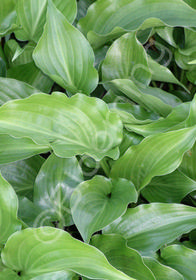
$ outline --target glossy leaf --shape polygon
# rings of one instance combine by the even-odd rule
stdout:
[[[11,34],[11,30],[17,26],[15,25],[16,19],[16,13],[15,9],[16,1],[14,0],[1,0],[0,11],[0,36],[4,36],[8,32],[10,31]]]
[[[144,29],[156,26],[164,26],[165,24],[171,26],[177,26],[192,27],[196,25],[196,11],[191,8],[182,1],[174,0],[170,1],[160,0],[149,0],[147,1],[119,0],[112,1],[108,0],[101,0],[91,5],[85,18],[81,19],[79,23],[79,27],[86,36],[88,33],[88,38],[93,46],[97,48],[107,42],[123,34],[123,32],[136,30],[140,28]]]
[[[169,115],[165,118],[159,118],[161,119],[155,121],[148,124],[142,124],[138,125],[134,124],[130,124],[126,125],[127,129],[128,129],[142,135],[146,137],[154,134],[161,133],[169,131],[176,130],[187,127],[187,118],[189,117],[190,109],[190,104],[188,103],[184,103],[174,108]]]
[[[56,8],[51,1],[49,1],[47,18],[45,28],[42,36],[34,52],[33,57],[36,64],[41,70],[62,87],[74,94],[78,92],[89,94],[96,88],[98,81],[98,76],[97,72],[93,66],[94,60],[94,54],[89,43],[79,30],[72,26],[60,12]]]
[[[196,181],[196,173],[195,169],[196,163],[196,144],[188,151],[187,152],[184,156],[182,162],[180,166],[180,170],[187,175],[187,176]]]
[[[15,190],[18,195],[22,196],[26,196],[32,199],[33,187],[35,180],[36,177],[41,166],[44,162],[44,158],[43,158],[39,156],[35,156],[28,159],[11,163],[3,165],[0,165],[0,170],[2,175],[12,186]]]
[[[117,115],[109,111],[105,103],[99,99],[88,97],[82,94],[78,94],[69,99],[64,93],[53,93],[52,95],[40,94],[35,94],[26,99],[9,102],[4,105],[0,108],[0,133],[9,133],[14,136],[19,137],[30,137],[37,143],[51,147],[58,156],[65,157],[72,157],[72,156],[85,153],[93,157],[98,160],[105,156],[109,156],[113,158],[118,157],[118,146],[122,139],[122,125]]]
[[[27,84],[19,81],[17,80],[6,78],[0,78],[0,106],[7,102],[7,101],[15,99],[22,99],[27,97],[33,94],[34,93],[38,92],[38,90]]]
[[[185,280],[194,280],[196,272],[196,251],[185,247],[186,246],[178,245],[171,245],[161,250],[161,260],[163,260],[165,264],[166,264],[177,270],[178,272],[182,274]]]
[[[71,208],[73,219],[85,242],[89,242],[91,235],[95,232],[101,229],[115,220],[123,214],[126,210],[128,204],[132,202],[137,202],[137,193],[133,184],[125,179],[114,180],[108,179],[102,176],[95,176],[92,180],[86,181],[80,184],[73,193],[71,199]]]
[[[83,181],[82,171],[76,158],[63,159],[55,156],[53,153],[46,161],[41,168],[36,179],[34,189],[34,202],[36,206],[44,212],[45,212],[48,217],[51,217],[52,221],[58,221],[64,226],[68,226],[73,223],[72,220],[70,206],[70,201],[71,195],[77,185]]]
[[[36,88],[40,91],[48,93],[50,91],[53,84],[53,81],[48,77],[41,72],[35,65],[34,62],[24,64],[16,65],[8,69],[7,73],[7,77],[10,78],[14,79],[27,83]]]
[[[47,0],[18,0],[17,3],[17,15],[18,25],[22,26],[22,30],[15,32],[17,38],[24,41],[32,40],[36,42],[38,42],[39,38],[41,37],[46,19],[47,5]],[[71,22],[72,23],[76,15],[76,1],[74,0],[66,0],[62,1],[57,0],[53,0],[54,3],[57,8],[66,16],[67,20]]]
[[[32,141],[31,139],[27,138],[15,138],[10,136],[6,134],[0,134],[0,164],[5,164],[9,163],[28,158],[35,155],[48,152],[51,148],[49,146],[45,145],[39,145]]]
[[[180,203],[183,198],[190,193],[195,190],[196,190],[196,182],[191,179],[181,172],[177,170],[172,173],[164,176],[161,176],[153,178],[151,182],[142,190],[142,195],[150,202],[155,202],[176,203]]]
[[[5,265],[14,270],[20,271],[22,275],[34,277],[46,273],[64,270],[69,270],[90,278],[97,279],[114,280],[112,279],[121,280],[131,280],[132,278],[119,271],[110,265],[104,255],[99,251],[93,247],[73,238],[66,232],[55,228],[45,227],[46,228],[31,229],[27,229],[13,235],[8,241],[2,253],[2,259]],[[40,261],[44,258],[44,262]]]
[[[108,260],[113,266],[122,271],[126,274],[138,280],[151,280],[156,279],[153,275],[151,271],[146,267],[142,259],[142,258],[138,252],[132,249],[127,247],[126,242],[126,241],[123,237],[119,235],[112,234],[110,235],[97,235],[93,236],[91,244],[96,247],[101,251],[104,253]]]
[[[145,138],[139,145],[134,146],[130,147],[124,155],[114,163],[111,173],[111,176],[115,178],[125,178],[133,182],[137,189],[141,189],[149,183],[153,177],[168,174],[175,170],[180,164],[182,160],[184,153],[190,149],[193,145],[195,141],[196,133],[195,127],[174,131],[160,134],[159,134]]]
[[[185,89],[187,91],[188,91],[184,85],[179,81],[178,80],[168,68],[162,65],[161,65],[150,57],[148,57],[148,64],[152,74],[152,80],[163,82],[172,83],[179,85]]]
[[[73,275],[75,275],[71,272],[70,272],[60,271],[62,272],[57,272],[44,274],[40,276],[34,277],[33,276],[32,280],[73,280]]]
[[[152,204],[146,204],[140,205],[135,208],[128,209],[126,213],[121,217],[108,226],[104,229],[104,233],[114,233],[122,235],[127,241],[128,246],[137,250],[141,252],[142,254],[147,255],[160,249],[163,245],[171,242],[181,235],[190,231],[196,227],[196,209],[192,207],[179,204],[150,203]]]
[[[169,280],[173,279],[178,280],[182,280],[184,279],[182,275],[175,270],[168,266],[166,266],[162,264],[156,260],[150,257],[143,257],[143,260],[146,266],[152,271],[156,278],[156,280]]]
[[[4,244],[7,240],[11,234],[12,235],[15,232],[21,229],[21,225],[18,219],[17,220],[18,202],[17,195],[9,184],[0,174],[0,244]]]
[[[170,113],[172,109],[170,105],[166,104],[160,99],[152,95],[146,94],[132,81],[127,79],[115,79],[117,80],[113,80],[108,83],[111,89],[118,94],[120,92],[121,92],[129,98],[140,105],[149,110],[161,115],[166,116]]]
[[[114,42],[108,51],[102,65],[102,82],[118,79],[130,79],[137,83],[137,82],[143,85],[149,85],[151,78],[151,73],[148,67],[147,55],[143,47],[137,39],[135,33],[127,33]]]

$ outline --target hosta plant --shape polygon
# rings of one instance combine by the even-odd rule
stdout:
[[[196,270],[196,84],[196,0],[190,0],[35,0],[0,0],[0,214],[0,280],[77,280],[81,279],[114,280],[195,280]]]

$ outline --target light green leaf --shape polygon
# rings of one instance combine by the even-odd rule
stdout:
[[[47,4],[47,0],[18,0],[17,3],[17,9],[16,7],[17,15],[17,19],[18,25],[22,26],[22,30],[16,31],[15,33],[16,37],[20,40],[25,41],[31,40],[37,42],[41,36],[43,32],[44,25],[46,20]],[[76,5],[76,1],[74,0],[63,0],[65,1],[57,0],[53,0],[53,1],[56,6],[66,17],[68,21],[73,22],[76,15],[77,8]]]
[[[151,79],[151,73],[149,69],[147,59],[147,55],[143,47],[136,37],[136,35],[133,31],[133,33],[128,33],[124,35],[114,42],[108,51],[101,67],[102,71],[102,82],[110,81],[116,79],[130,79],[137,83],[148,85]]]
[[[187,175],[187,176],[196,181],[196,172],[195,168],[196,164],[196,143],[190,150],[185,153],[181,164],[180,166],[180,170]]]
[[[93,46],[97,48],[109,41],[128,31],[133,31],[142,28],[144,29],[156,26],[163,26],[167,25],[172,26],[196,27],[196,11],[191,8],[182,1],[176,0],[155,0],[146,0],[145,2],[141,0],[133,1],[135,0],[100,0],[102,1],[97,1],[89,7],[87,15],[79,21],[79,27],[86,36],[88,33],[88,38]]]
[[[0,165],[0,170],[2,175],[12,186],[15,190],[18,195],[22,196],[26,196],[31,199],[32,199],[33,187],[35,180],[36,177],[41,166],[44,162],[44,158],[43,158],[39,156],[35,156],[28,159],[7,164],[4,165]]]
[[[181,204],[176,204],[153,203],[147,204],[140,205],[135,208],[129,208],[125,214],[104,229],[104,233],[114,233],[122,235],[127,241],[128,246],[137,250],[141,252],[142,254],[147,255],[160,249],[163,245],[171,242],[181,235],[190,231],[196,227],[196,209],[192,207]]]
[[[12,29],[16,28],[15,21],[16,23],[16,12],[15,10],[16,0],[1,0],[0,11],[0,36],[4,36],[8,32],[12,33]]]
[[[49,77],[45,75],[35,66],[34,62],[24,64],[16,65],[8,69],[7,73],[7,77],[10,78],[25,82],[36,88],[40,91],[44,92],[49,93],[53,84],[53,82]]]
[[[172,108],[170,105],[166,104],[160,99],[155,96],[148,94],[146,94],[141,89],[132,81],[127,79],[117,79],[109,82],[108,83],[108,84],[113,91],[118,94],[122,93],[138,104],[151,111],[161,115],[166,116],[171,112]]]
[[[39,93],[41,94],[35,94],[25,99],[12,101],[5,104],[0,108],[0,133],[7,133],[16,137],[30,137],[37,143],[41,145],[50,146],[59,157],[71,157],[80,154],[86,154],[93,157],[98,160],[106,156],[117,158],[119,153],[118,146],[122,139],[122,124],[119,118],[115,113],[111,113],[106,105],[102,100],[86,96],[82,94],[75,95],[71,98],[66,97],[64,93],[54,93],[50,95]]]
[[[174,108],[170,114],[165,118],[160,118],[159,120],[155,120],[155,121],[148,124],[139,124],[141,125],[134,124],[130,124],[126,125],[126,129],[133,131],[146,137],[147,136],[159,133],[161,133],[173,130],[181,129],[186,127],[187,119],[189,115],[190,111],[190,103],[184,103]]]
[[[16,193],[14,191],[11,186],[0,174],[0,244],[4,244],[6,242],[10,235],[11,235],[15,232],[21,229],[21,225],[18,219],[17,218],[18,205],[18,201]]]
[[[196,60],[192,60],[194,61],[189,62],[189,64],[196,64]]]
[[[27,97],[33,94],[34,93],[38,92],[38,90],[27,84],[23,82],[17,80],[6,78],[1,78],[0,76],[0,106],[7,102],[7,101],[15,99],[22,99]]]
[[[170,279],[177,280],[184,280],[183,276],[175,270],[169,267],[162,264],[156,260],[150,257],[143,257],[143,260],[146,266],[152,271],[156,278],[156,280],[172,280]]]
[[[4,164],[13,162],[27,158],[41,153],[45,153],[51,150],[51,148],[47,145],[39,145],[33,142],[31,139],[27,138],[15,138],[10,136],[6,134],[0,134],[0,164]]]
[[[196,251],[185,247],[186,246],[178,245],[172,245],[167,247],[166,247],[161,250],[161,260],[163,260],[165,264],[170,266],[175,269],[182,274],[185,280],[193,280],[195,279],[196,271]]]
[[[126,274],[138,280],[151,280],[155,279],[155,278],[152,273],[145,265],[142,259],[142,258],[138,252],[132,249],[127,247],[126,242],[126,241],[122,236],[113,234],[111,235],[96,235],[92,237],[92,239],[91,244],[97,248],[104,253],[108,260],[113,266],[122,271]]]
[[[127,207],[129,203],[133,202],[137,202],[137,193],[134,186],[131,182],[124,179],[120,179],[114,180],[108,179],[102,176],[96,176],[92,179],[84,182],[79,185],[75,190],[72,195],[71,200],[71,210],[74,221],[77,227],[85,242],[89,242],[92,234],[97,231],[101,229],[112,222],[119,217],[125,212]]]
[[[195,141],[196,137],[196,128],[192,127],[175,131],[150,136],[146,138],[138,145],[130,147],[124,155],[114,163],[113,168],[112,166],[111,176],[115,178],[125,178],[132,181],[138,190],[139,190],[146,186],[150,182],[153,177],[168,174],[175,170],[180,164],[182,160],[184,153],[190,149],[193,145]]]
[[[49,273],[41,275],[41,276],[34,277],[30,280],[72,280],[74,275],[72,272],[58,271],[60,272]]]
[[[75,157],[67,159],[56,157],[53,153],[45,162],[41,168],[36,179],[34,189],[34,202],[36,206],[46,213],[47,217],[49,217],[54,221],[59,221],[62,226],[68,226],[73,224],[70,207],[70,200],[72,193],[78,184],[80,184],[83,180],[82,171],[78,162]]]
[[[121,143],[119,147],[120,151],[120,156],[122,156],[130,146],[139,144],[143,139],[143,137],[132,132],[130,132],[125,129],[124,130],[123,137],[123,141]]]
[[[163,28],[158,28],[156,29],[156,33],[164,40],[169,44],[175,48],[179,47],[177,46],[175,41],[173,37],[173,34],[174,28],[170,27],[161,27]]]
[[[66,18],[70,23],[73,23],[75,19],[77,12],[77,1],[75,0],[52,0],[55,5]]]
[[[149,56],[148,57],[148,62],[149,68],[152,74],[152,80],[169,83],[173,83],[178,85],[182,87],[188,92],[189,92],[187,88],[179,81],[178,80],[168,68],[160,64],[154,60]]]
[[[4,279],[15,280],[21,280],[21,277],[18,276],[17,273],[9,269],[5,269],[2,271],[0,271],[0,280],[6,280]]]
[[[196,190],[196,182],[191,179],[181,172],[177,170],[172,173],[167,175],[153,178],[151,182],[142,190],[142,195],[150,202],[155,202],[176,203],[180,203],[183,198],[191,192],[195,190]]]
[[[73,271],[89,278],[111,280],[131,280],[132,278],[119,271],[110,265],[104,255],[99,250],[72,237],[66,232],[58,229],[47,227],[35,229],[28,229],[21,231],[16,234],[12,235],[6,244],[2,252],[2,259],[4,264],[13,270],[20,271],[22,275],[34,277],[46,273],[66,270]]]
[[[94,54],[90,45],[82,33],[70,24],[66,19],[49,0],[47,19],[43,34],[33,54],[34,61],[39,68],[52,79],[61,86],[73,94],[80,92],[87,94],[90,94],[96,87],[98,83],[98,74],[96,70],[93,66],[94,60]]]

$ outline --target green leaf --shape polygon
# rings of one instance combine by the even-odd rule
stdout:
[[[36,177],[41,166],[44,162],[43,158],[39,156],[35,156],[25,160],[19,161],[16,162],[3,165],[0,165],[0,170],[2,175],[12,186],[15,190],[18,195],[22,196],[26,196],[31,199],[32,199],[33,187],[35,180]]]
[[[196,164],[196,144],[186,153],[185,153],[181,164],[180,166],[180,170],[187,175],[187,176],[196,181],[196,172],[195,168]]]
[[[91,244],[96,247],[101,251],[104,253],[108,260],[113,266],[122,271],[126,274],[138,280],[151,280],[155,279],[155,278],[152,273],[145,265],[142,259],[142,258],[138,252],[132,249],[127,247],[126,242],[126,241],[122,236],[112,234],[114,235],[96,235],[92,237],[92,241]]]
[[[6,134],[0,134],[0,164],[4,164],[13,162],[27,158],[41,153],[45,153],[49,151],[50,151],[50,147],[46,145],[39,145],[33,142],[31,139],[27,138],[15,138],[10,136]]]
[[[161,260],[163,260],[165,264],[170,266],[175,269],[182,274],[185,280],[193,280],[195,279],[196,271],[196,251],[185,247],[186,246],[178,245],[172,245],[167,247],[166,247],[161,250]]]
[[[126,79],[118,79],[108,82],[108,84],[113,91],[118,94],[122,92],[122,93],[135,102],[147,109],[151,111],[161,115],[166,116],[171,112],[172,108],[170,105],[166,104],[160,99],[155,96],[148,94],[144,94],[145,88],[141,90],[139,86],[136,85],[133,81]]]
[[[16,193],[14,191],[11,186],[0,174],[0,244],[4,244],[6,242],[10,235],[11,235],[15,232],[21,229],[21,225],[18,219],[17,218],[18,205],[18,201]]]
[[[59,272],[50,273],[44,274],[43,275],[31,278],[31,280],[72,280],[74,275],[72,272],[59,271]]]
[[[170,114],[165,118],[160,118],[159,120],[155,120],[155,121],[148,124],[139,124],[141,125],[134,124],[130,124],[126,125],[126,128],[137,133],[142,135],[146,137],[154,134],[161,133],[173,130],[177,130],[186,127],[187,119],[189,117],[190,109],[190,104],[188,103],[184,103],[174,108]]]
[[[73,224],[70,207],[70,200],[72,193],[78,184],[80,184],[83,180],[82,171],[78,162],[75,157],[67,159],[58,158],[53,153],[45,162],[41,168],[36,179],[34,189],[34,202],[36,206],[46,213],[47,217],[49,217],[54,221],[59,221],[62,226],[68,226]]]
[[[18,276],[17,273],[9,269],[5,269],[2,271],[0,271],[0,280],[6,280],[4,279],[15,280],[19,280],[22,278]]]
[[[169,280],[173,279],[178,280],[182,280],[184,279],[182,275],[175,270],[158,262],[158,261],[150,257],[143,257],[143,260],[146,266],[152,271],[156,278],[156,280]]]
[[[133,31],[140,28],[144,29],[156,26],[164,26],[166,25],[173,26],[196,27],[196,11],[191,8],[182,1],[174,0],[156,0],[156,2],[153,0],[140,1],[126,0],[117,0],[113,1],[107,0],[100,0],[91,5],[86,16],[79,21],[79,27],[86,36],[87,34],[91,44],[96,48],[117,37],[128,31]]]
[[[181,235],[190,231],[196,227],[196,209],[192,207],[179,204],[150,203],[152,204],[146,204],[140,205],[135,208],[129,208],[125,214],[104,229],[104,233],[114,233],[122,235],[127,241],[128,246],[137,250],[141,252],[142,254],[147,255],[160,249],[163,245],[171,242]]]
[[[34,62],[24,64],[16,65],[8,69],[7,73],[7,77],[10,78],[25,82],[36,88],[40,91],[44,92],[49,93],[53,84],[53,82],[49,77],[45,75],[35,66]]]
[[[7,101],[15,99],[22,99],[27,97],[33,94],[34,93],[38,92],[38,90],[27,84],[23,82],[21,82],[17,80],[6,78],[0,78],[0,106],[7,102]]]
[[[16,271],[20,271],[22,276],[24,275],[32,278],[39,275],[51,272],[66,270],[73,271],[79,274],[90,278],[97,279],[114,280],[112,279],[121,280],[131,280],[132,278],[127,276],[110,265],[104,255],[100,251],[93,247],[73,238],[66,232],[58,229],[47,227],[35,229],[27,229],[19,232],[11,236],[5,246],[2,252],[2,259],[4,264],[8,267]],[[36,251],[35,248],[39,248]]]
[[[143,47],[137,39],[135,33],[127,33],[114,42],[108,51],[101,67],[102,71],[102,82],[110,81],[116,79],[130,79],[137,83],[148,85],[151,79],[151,73],[149,69],[147,59],[147,55]]]
[[[97,231],[101,229],[115,220],[119,217],[125,212],[127,207],[129,203],[133,202],[137,202],[137,193],[134,186],[131,182],[124,179],[112,180],[106,178],[102,176],[95,176],[92,180],[86,181],[80,184],[75,190],[72,195],[71,200],[71,210],[74,221],[79,231],[85,242],[89,242],[92,234]]]
[[[17,26],[15,25],[16,19],[16,12],[15,10],[16,0],[1,0],[0,11],[0,36],[4,36],[8,32],[10,31],[11,34],[11,30]]]
[[[182,87],[188,92],[189,92],[187,88],[179,81],[178,80],[168,68],[160,64],[154,60],[149,56],[148,57],[148,63],[150,70],[152,74],[152,80],[169,83],[173,83],[178,85]]]
[[[41,36],[43,32],[44,25],[46,20],[47,4],[47,0],[18,0],[17,3],[17,17],[18,25],[22,26],[22,30],[14,32],[18,40],[26,41],[31,40],[37,42]],[[63,0],[65,1],[57,0],[53,0],[53,1],[55,5],[66,17],[68,21],[73,22],[76,15],[77,8],[76,5],[76,1],[74,0]]]
[[[153,177],[168,174],[175,170],[180,164],[182,160],[184,153],[190,149],[193,145],[195,141],[196,133],[195,127],[174,131],[150,136],[146,138],[138,145],[130,147],[124,155],[114,163],[111,173],[111,176],[115,178],[125,178],[132,181],[138,190],[139,190],[146,186],[150,182]]]
[[[61,86],[73,94],[80,92],[87,94],[89,94],[96,88],[98,81],[98,74],[93,66],[94,60],[94,54],[90,45],[82,33],[70,24],[66,19],[49,0],[47,19],[43,34],[33,54],[34,61],[39,68],[52,79]]]
[[[49,146],[54,150],[55,154],[61,157],[71,157],[80,154],[86,154],[93,157],[98,160],[106,156],[117,158],[119,153],[118,146],[122,139],[122,123],[116,114],[110,112],[106,104],[101,100],[80,94],[75,95],[71,98],[66,97],[64,93],[54,93],[50,95],[39,93],[41,94],[35,94],[25,99],[12,101],[5,104],[0,108],[0,133],[7,133],[16,137],[30,137],[37,143],[41,145]]]
[[[153,178],[151,182],[142,190],[142,195],[150,202],[155,202],[176,203],[180,203],[183,198],[191,192],[195,190],[196,190],[196,182],[191,179],[181,172],[177,170],[172,173],[167,175]]]

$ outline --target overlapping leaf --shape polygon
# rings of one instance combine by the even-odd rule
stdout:
[[[132,31],[142,27],[143,29],[156,26],[165,26],[163,25],[177,26],[192,27],[196,26],[196,11],[194,10],[183,1],[174,0],[170,1],[160,0],[146,0],[148,1],[120,0],[111,1],[109,0],[100,0],[91,5],[85,18],[81,19],[79,23],[79,27],[86,36],[88,33],[88,38],[93,46],[97,48],[112,39],[116,38],[126,32],[125,30]]]
[[[34,191],[34,203],[43,213],[42,219],[44,219],[44,216],[50,217],[52,221],[59,221],[61,227],[68,226],[73,223],[71,215],[70,204],[70,198],[72,193],[78,184],[82,182],[83,178],[82,171],[76,158],[63,159],[56,156],[52,154],[46,161],[40,170],[35,182]]]
[[[46,228],[31,229],[27,229],[14,234],[8,241],[2,253],[2,259],[5,265],[16,271],[20,271],[21,276],[31,277],[32,278],[42,274],[64,270],[70,270],[89,278],[111,280],[115,279],[118,280],[129,280],[133,279],[110,265],[104,255],[98,250],[93,247],[73,238],[66,232],[55,228],[45,227]]]
[[[178,272],[182,274],[185,280],[194,280],[196,272],[196,251],[185,247],[186,246],[178,245],[171,245],[161,250],[161,260],[163,260],[165,264],[166,264],[177,270]]]
[[[11,235],[15,232],[21,229],[21,224],[17,218],[18,205],[18,201],[16,193],[14,191],[7,181],[0,175],[0,243],[1,245],[5,243],[9,237]]]
[[[127,241],[128,246],[137,250],[141,252],[145,255],[158,250],[165,244],[169,243],[174,240],[181,235],[190,231],[196,227],[196,209],[192,207],[179,204],[150,203],[152,204],[148,204],[140,205],[136,208],[128,209],[126,213],[121,217],[108,226],[104,229],[104,233],[114,233],[122,235]]]
[[[73,193],[71,199],[71,209],[74,221],[84,240],[84,241],[89,242],[91,235],[95,232],[101,229],[116,219],[123,214],[126,210],[128,204],[137,201],[137,193],[133,184],[125,179],[113,180],[108,179],[102,176],[95,176],[92,180],[86,181],[80,184]]]
[[[105,103],[99,99],[88,97],[82,94],[78,94],[69,99],[64,93],[53,93],[52,95],[40,94],[35,94],[26,99],[9,102],[4,105],[0,108],[0,133],[9,133],[13,136],[20,137],[30,137],[37,143],[41,145],[49,146],[54,150],[56,154],[62,157],[71,157],[78,154],[87,154],[98,160],[105,156],[109,156],[113,158],[118,157],[118,146],[122,139],[122,124],[119,118],[115,113],[111,113]]]
[[[64,88],[73,94],[78,92],[82,92],[85,94],[89,94],[96,88],[98,81],[98,76],[97,72],[93,66],[94,60],[94,54],[89,43],[79,30],[72,26],[62,14],[57,9],[53,4],[49,1],[47,18],[45,28],[42,36],[34,52],[33,57],[36,64],[41,70],[62,87]]]
[[[183,156],[186,151],[190,150],[195,142],[196,136],[196,132],[195,127],[190,127],[192,128],[188,128],[147,137],[138,145],[130,147],[124,155],[114,163],[111,173],[111,176],[115,178],[121,177],[132,181],[137,189],[141,189],[149,183],[153,177],[168,174],[175,170],[180,164],[182,160]]]

